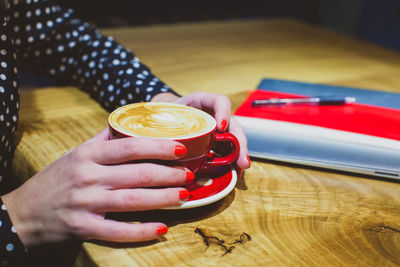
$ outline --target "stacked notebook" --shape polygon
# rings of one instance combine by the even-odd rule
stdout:
[[[235,113],[235,117],[244,128],[248,139],[249,155],[254,157],[351,172],[395,179],[400,179],[400,94],[354,88],[268,79],[264,79],[259,85],[257,90],[253,91]],[[254,107],[251,102],[260,99],[283,98],[302,98],[308,96],[333,97],[354,97],[357,102],[343,105],[297,105]]]

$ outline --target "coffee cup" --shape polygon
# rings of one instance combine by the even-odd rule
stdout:
[[[177,141],[185,145],[187,152],[184,157],[176,161],[166,162],[169,164],[183,166],[194,172],[205,172],[212,167],[228,165],[235,162],[239,154],[239,143],[235,136],[226,132],[222,133],[216,132],[216,121],[212,116],[205,112],[195,108],[179,104],[159,102],[142,102],[123,106],[113,111],[109,116],[108,121],[110,133],[112,139],[127,137],[143,137]],[[222,156],[218,155],[211,150],[215,144],[221,142],[228,144],[229,153]]]

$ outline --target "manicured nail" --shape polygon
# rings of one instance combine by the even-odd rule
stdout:
[[[188,190],[181,190],[179,193],[179,198],[182,200],[188,200],[190,196],[190,194]]]
[[[247,159],[249,166],[251,166],[251,162],[249,156],[250,155],[247,155]]]
[[[179,145],[178,144],[175,148],[175,152],[174,150],[176,156],[180,157],[186,154],[187,151],[185,146]]]
[[[227,125],[227,121],[224,119],[223,119],[220,124],[221,128],[223,132],[226,130]]]
[[[167,233],[168,232],[168,228],[165,226],[162,225],[158,227],[157,230],[157,235],[163,235]]]
[[[194,173],[192,172],[186,172],[186,183],[190,183],[193,182],[193,181],[195,177]]]

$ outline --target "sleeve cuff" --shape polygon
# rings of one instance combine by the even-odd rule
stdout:
[[[27,250],[22,243],[18,236],[9,216],[6,208],[0,197],[0,237],[1,235],[0,242],[0,266],[17,266],[21,265],[24,259],[27,255]]]

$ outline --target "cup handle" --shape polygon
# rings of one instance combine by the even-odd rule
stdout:
[[[235,162],[239,156],[239,152],[240,148],[239,143],[236,137],[230,133],[226,132],[222,133],[215,133],[214,136],[214,142],[230,142],[232,151],[229,155],[221,157],[213,157],[210,162],[209,160],[206,165],[207,167],[214,166],[218,166],[230,164]]]

